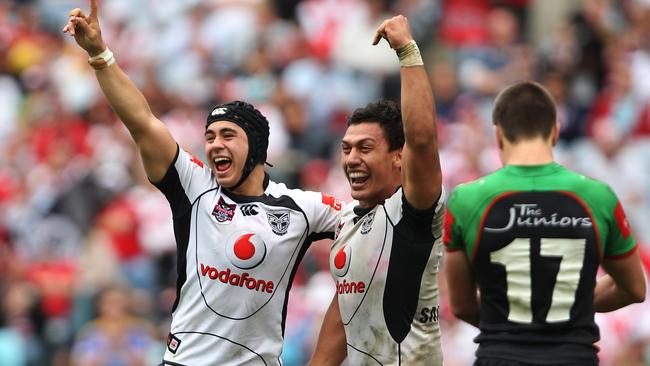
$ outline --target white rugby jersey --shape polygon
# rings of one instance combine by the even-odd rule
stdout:
[[[438,316],[438,272],[442,246],[441,235],[444,210],[444,190],[436,206],[429,210],[418,210],[408,204],[401,188],[387,200],[371,209],[361,209],[356,201],[346,206],[342,213],[335,240],[330,253],[330,268],[336,284],[340,312],[346,333],[348,361],[350,365],[400,365],[405,366],[442,365]]]
[[[162,365],[212,366],[217,365],[281,365],[280,361],[289,290],[298,265],[312,241],[326,237],[333,237],[341,203],[321,193],[289,189],[266,178],[264,195],[260,197],[248,197],[225,193],[217,183],[208,166],[180,148],[176,157],[162,181],[155,185],[166,195],[172,209],[178,253],[178,273],[177,296],[172,313],[171,329]]]

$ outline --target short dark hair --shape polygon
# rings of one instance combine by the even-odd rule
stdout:
[[[380,100],[376,102],[372,102],[361,108],[357,108],[348,119],[347,124],[348,127],[355,124],[366,123],[378,123],[382,129],[389,146],[389,151],[393,151],[402,148],[405,142],[400,106],[395,102],[388,100]]]
[[[515,143],[523,139],[533,139],[537,137],[549,138],[556,123],[556,107],[554,99],[542,85],[532,81],[519,81],[503,89],[496,97],[492,114],[493,124],[502,126],[502,131],[506,139],[510,142]]]

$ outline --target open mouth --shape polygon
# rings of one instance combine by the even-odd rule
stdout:
[[[215,167],[218,172],[224,172],[228,170],[231,166],[232,164],[232,160],[226,157],[216,157],[214,160]]]
[[[361,186],[365,183],[366,183],[370,176],[366,173],[360,172],[350,172],[348,175],[352,188],[360,187]]]

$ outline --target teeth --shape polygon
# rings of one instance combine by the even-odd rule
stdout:
[[[353,179],[360,178],[364,178],[368,176],[366,173],[358,172],[350,172],[349,175],[349,177]]]
[[[218,157],[214,159],[215,164],[217,164],[221,162],[228,162],[232,161],[228,158],[224,157]]]

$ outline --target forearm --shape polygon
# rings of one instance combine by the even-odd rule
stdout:
[[[137,142],[154,118],[146,99],[124,72],[117,63],[108,67],[95,71],[97,79],[102,90],[112,108],[128,129],[133,137]]]
[[[458,318],[478,328],[480,321],[480,310],[477,302],[476,304],[471,304],[472,306],[464,309],[463,312],[458,312],[456,315]]]
[[[435,121],[434,100],[429,80],[423,66],[413,66],[409,67],[400,67],[401,87],[401,104],[405,138],[405,143],[412,148],[421,148],[437,150],[436,130]]]
[[[594,307],[596,312],[610,312],[639,301],[633,295],[618,286],[610,275],[606,274],[599,278],[597,282],[594,294]]]
[[[337,296],[335,295],[325,315],[321,328],[315,351],[309,363],[309,366],[340,366],[347,356],[347,347],[344,327],[340,315]]]

